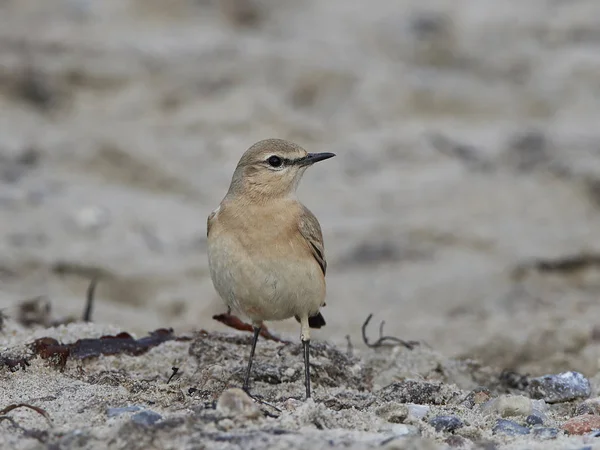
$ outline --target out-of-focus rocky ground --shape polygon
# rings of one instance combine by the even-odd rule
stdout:
[[[592,380],[600,370],[600,125],[600,4],[593,0],[533,0],[529,2],[376,0],[363,4],[345,1],[237,0],[108,0],[101,2],[78,0],[0,0],[0,309],[12,320],[18,319],[21,301],[46,296],[55,317],[80,316],[90,276],[101,275],[93,321],[140,335],[160,327],[173,327],[177,333],[225,329],[210,318],[223,310],[209,279],[205,249],[206,217],[223,197],[240,154],[251,144],[268,136],[291,139],[311,151],[334,151],[338,156],[308,171],[298,193],[320,219],[325,235],[328,270],[327,326],[313,336],[344,348],[346,334],[361,349],[360,326],[370,312],[376,321],[386,318],[386,333],[421,342],[447,358],[474,359],[487,366],[537,375],[577,370]],[[277,332],[295,338],[299,332],[296,322],[269,325]],[[7,330],[0,338],[5,349],[13,338]],[[24,330],[18,343],[33,339]]]

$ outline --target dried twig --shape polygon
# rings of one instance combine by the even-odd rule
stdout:
[[[6,407],[0,411],[0,420],[12,419],[6,415],[11,411],[18,408],[28,408],[36,412],[44,417],[51,426],[52,423],[51,419],[48,413],[43,409],[29,404],[23,403],[18,404],[12,404]]]
[[[213,316],[213,319],[226,325],[237,330],[244,331],[252,332],[253,328],[251,324],[246,323],[241,320],[236,316],[229,313],[226,313]],[[277,342],[286,343],[288,342],[274,335],[263,325],[261,329],[260,335],[267,340],[271,340]]]
[[[167,382],[168,385],[176,375],[178,373],[179,369],[178,367],[172,367],[172,373]]]
[[[83,322],[91,322],[92,311],[94,299],[95,290],[98,282],[98,278],[94,277],[91,281],[87,291],[87,296],[86,307],[84,311],[83,318]]]
[[[388,336],[383,336],[383,328],[386,321],[382,321],[379,328],[379,338],[375,343],[370,343],[367,337],[366,333],[366,329],[370,321],[374,314],[369,314],[369,315],[362,326],[362,335],[363,341],[368,347],[372,348],[376,348],[384,346],[389,346],[402,345],[408,349],[412,349],[420,343],[416,341],[405,341],[399,338]]]

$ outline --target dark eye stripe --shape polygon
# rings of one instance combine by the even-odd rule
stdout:
[[[277,157],[281,160],[282,164],[277,167],[293,165],[300,163],[306,159],[306,157],[302,157],[294,159],[285,158],[281,157]],[[267,163],[269,163],[269,161],[267,158]],[[273,155],[271,156],[275,156],[277,155]]]

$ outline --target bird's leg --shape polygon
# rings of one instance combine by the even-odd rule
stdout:
[[[253,338],[252,342],[250,355],[243,386],[243,390],[249,394],[249,382],[253,359],[257,342],[261,329],[261,324],[253,324]]]
[[[310,330],[308,321],[308,317],[301,318],[301,340],[303,345],[303,349],[305,370],[305,376],[306,398],[307,399],[311,397],[310,380],[310,368],[309,364],[310,348]]]
[[[305,370],[306,399],[311,398],[310,378],[309,353],[310,355],[310,339],[306,340],[303,340],[304,358]]]

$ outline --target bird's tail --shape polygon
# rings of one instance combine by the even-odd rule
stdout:
[[[311,328],[319,328],[323,327],[328,324],[325,322],[325,318],[322,313],[318,313],[313,316],[308,318],[308,326]],[[296,320],[300,323],[300,317],[296,316]]]
[[[322,314],[320,312],[315,315],[311,317],[308,318],[309,327],[318,329],[326,325],[326,322]],[[300,322],[300,318],[296,315],[295,318],[298,322]]]
[[[326,322],[322,314],[320,312],[315,315],[316,316],[309,317],[309,321],[308,319],[310,329],[311,328],[316,328],[318,329],[326,325]]]

